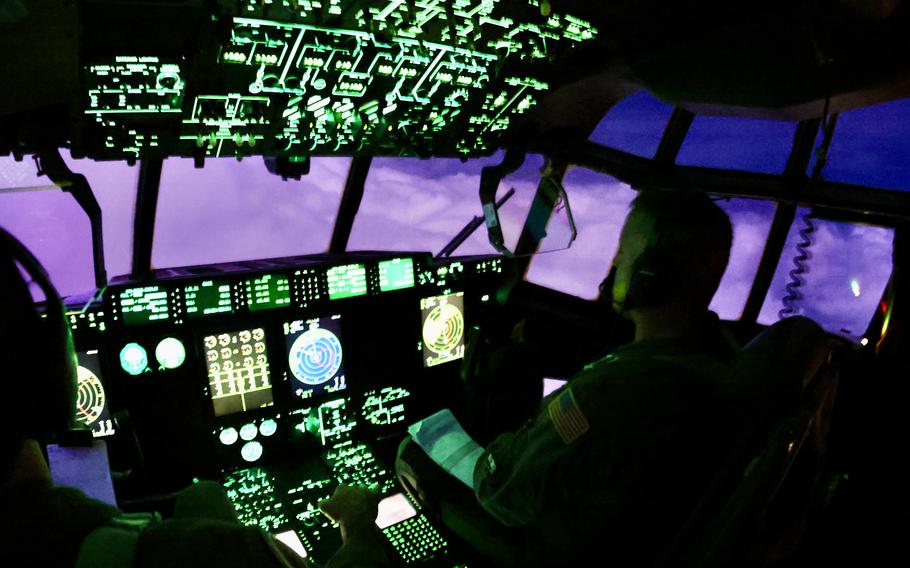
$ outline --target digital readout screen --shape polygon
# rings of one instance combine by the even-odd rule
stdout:
[[[414,287],[415,282],[414,279],[413,260],[409,258],[397,258],[391,260],[378,262],[380,291],[384,292]]]
[[[227,313],[233,313],[233,309],[231,286],[229,282],[221,280],[209,280],[194,284],[184,286],[184,298],[187,316],[191,318],[196,318],[208,315]]]
[[[168,291],[160,286],[147,286],[126,289],[119,293],[120,310],[125,324],[129,325],[144,324],[168,320],[170,316],[170,307]]]
[[[327,271],[328,291],[330,300],[334,300],[339,299],[364,295],[367,293],[367,283],[366,270],[363,264],[351,264],[331,268]]]
[[[290,290],[290,282],[288,276],[267,274],[256,278],[246,280],[244,284],[249,311],[257,311],[273,309],[289,305],[291,301]]]

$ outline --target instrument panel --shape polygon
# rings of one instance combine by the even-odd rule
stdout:
[[[435,404],[449,404],[460,385],[458,361],[465,356],[465,327],[491,298],[503,275],[503,258],[469,258],[435,263],[428,254],[353,253],[338,257],[304,257],[160,270],[144,281],[114,280],[101,301],[69,311],[80,361],[78,414],[95,436],[107,438],[113,469],[130,472],[117,486],[118,500],[140,502],[148,496],[176,491],[196,478],[221,479],[243,522],[264,527],[323,562],[338,547],[337,533],[318,511],[318,501],[329,496],[338,483],[376,484],[391,501],[385,507],[399,515],[381,529],[398,560],[421,561],[447,555],[447,539],[406,495],[399,495],[391,468],[395,448],[408,423],[436,410]]]
[[[479,156],[491,154],[506,133],[563,80],[556,66],[598,36],[597,28],[572,14],[556,12],[540,0],[388,0],[366,3],[355,0],[305,1],[218,0],[206,8],[127,6],[101,1],[84,8],[86,35],[83,42],[81,120],[84,124],[75,140],[76,150],[96,159],[131,159],[177,155],[189,157],[260,155],[298,157],[335,154]],[[170,29],[170,34],[138,41],[144,28]],[[127,30],[134,25],[136,33],[111,34],[112,29]]]

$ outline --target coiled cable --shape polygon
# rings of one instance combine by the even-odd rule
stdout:
[[[810,211],[802,216],[803,227],[799,232],[800,240],[796,247],[797,252],[792,261],[794,267],[788,272],[789,280],[785,287],[787,293],[782,300],[783,307],[778,313],[779,320],[800,314],[799,302],[804,298],[800,289],[805,283],[804,275],[808,273],[810,269],[809,264],[812,254],[810,249],[814,242],[813,235],[816,229]]]

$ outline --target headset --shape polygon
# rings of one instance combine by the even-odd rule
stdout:
[[[0,426],[6,436],[33,438],[44,444],[54,441],[56,437],[72,428],[74,423],[77,370],[76,354],[70,328],[66,321],[63,303],[42,265],[26,247],[5,229],[0,228],[0,319],[2,326],[0,337],[6,345],[0,346],[7,355],[6,373],[11,373],[4,378],[4,396],[8,402],[0,416]],[[37,284],[45,296],[46,311],[43,318],[34,304],[27,279]]]
[[[644,250],[633,263],[628,290],[621,311],[659,306],[676,299],[682,292],[681,283],[689,279],[687,268],[669,249],[666,239],[668,231],[679,223],[690,210],[702,201],[711,201],[708,196],[694,192],[684,191],[673,193],[673,198],[679,201],[676,207],[664,208],[657,212],[648,212],[653,216],[652,233]],[[612,291],[612,280],[616,278],[614,267],[603,284],[602,293]]]

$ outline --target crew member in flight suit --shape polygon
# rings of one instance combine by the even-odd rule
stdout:
[[[502,526],[512,528],[502,533],[510,551],[490,555],[501,563],[517,565],[588,565],[587,557],[599,557],[617,566],[651,563],[671,539],[704,490],[711,473],[731,441],[724,426],[730,406],[722,403],[722,384],[730,377],[728,364],[735,351],[708,308],[728,262],[733,230],[726,214],[705,195],[657,191],[642,192],[633,202],[606,287],[612,294],[613,308],[635,324],[635,340],[590,364],[564,387],[543,400],[537,415],[520,430],[499,435],[485,449],[474,469],[474,490],[480,506]],[[403,450],[398,471],[421,485],[421,478]],[[432,486],[419,491],[432,494]]]
[[[239,525],[222,487],[214,482],[203,482],[186,489],[177,499],[174,518],[161,521],[153,515],[124,515],[120,510],[90,498],[79,490],[54,485],[39,441],[71,428],[75,412],[76,356],[60,299],[37,260],[13,237],[0,228],[0,342],[8,357],[4,380],[7,407],[0,415],[0,550],[16,566],[50,568],[56,567],[103,568],[108,566],[161,567],[198,566],[225,567],[307,567],[311,565],[261,529]],[[322,511],[339,524],[344,544],[327,563],[331,567],[388,567],[375,523],[379,496],[368,489],[341,485],[330,499],[320,504]],[[20,274],[20,265],[40,287],[48,302],[47,318],[41,319],[36,311],[27,285]]]

